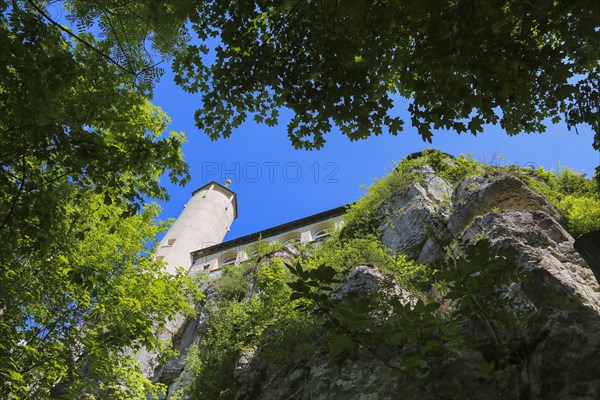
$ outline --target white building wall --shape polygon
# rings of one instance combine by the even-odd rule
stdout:
[[[214,274],[218,275],[221,269],[223,261],[235,256],[236,260],[235,265],[239,265],[240,263],[249,259],[252,254],[248,254],[255,249],[256,241],[243,246],[226,249],[216,253],[201,257],[195,260],[189,272],[190,276],[196,276],[202,273]],[[293,238],[299,238],[301,243],[306,243],[315,240],[315,234],[324,229],[340,229],[343,224],[343,216],[332,218],[317,222],[273,236],[262,238],[265,243],[276,242],[282,243]]]
[[[208,247],[222,242],[236,215],[235,204],[235,194],[216,183],[212,183],[196,191],[183,210],[161,241],[156,257],[165,261],[169,272],[174,273],[177,267],[182,267],[187,270],[191,267],[192,260],[190,255],[192,251]]]

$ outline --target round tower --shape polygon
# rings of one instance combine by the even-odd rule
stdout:
[[[223,185],[213,181],[194,191],[191,198],[185,206],[183,210],[161,241],[156,257],[166,262],[168,271],[173,273],[177,267],[182,267],[188,270],[192,263],[190,252],[221,243],[230,227],[232,222],[237,216],[237,205],[236,194]]]

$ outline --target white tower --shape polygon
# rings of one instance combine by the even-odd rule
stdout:
[[[168,271],[173,273],[177,267],[182,267],[188,270],[192,262],[190,252],[221,243],[230,227],[232,222],[237,216],[237,203],[236,194],[223,185],[213,181],[194,191],[191,198],[179,216],[160,242],[157,258],[166,262]]]
[[[223,185],[213,181],[194,191],[191,198],[185,206],[183,210],[161,241],[156,257],[166,262],[168,271],[174,274],[176,267],[182,267],[188,271],[192,263],[191,252],[200,249],[221,243],[232,222],[237,216],[237,205],[236,194]],[[158,365],[158,355],[153,351],[142,349],[135,355],[146,378],[152,378]],[[155,331],[159,338],[166,341],[171,340],[181,329],[187,318],[182,315],[178,315],[174,319],[167,321],[165,326],[159,332]]]

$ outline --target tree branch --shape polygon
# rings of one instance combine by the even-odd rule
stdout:
[[[9,221],[14,211],[17,202],[22,193],[25,181],[25,171],[26,163],[24,155],[21,157],[22,161],[22,177],[19,186],[18,190],[14,197],[9,211],[5,218],[0,226],[0,229],[3,229]]]
[[[28,3],[41,15],[53,25],[58,28],[90,49],[102,57],[106,59],[123,71],[131,75],[138,76],[136,72],[126,68],[120,64],[113,58],[110,55],[106,54],[86,40],[81,37],[65,27],[54,20],[41,8],[32,0],[27,0]]]
[[[100,10],[105,16],[108,23],[117,43],[117,45],[123,54],[126,60],[126,61],[130,68],[132,66],[126,51],[125,51],[124,47],[119,38],[110,18],[107,14],[107,11],[103,8],[96,2],[95,2],[97,6]]]

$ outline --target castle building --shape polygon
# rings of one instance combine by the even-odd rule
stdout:
[[[266,229],[228,241],[222,242],[237,216],[237,195],[227,187],[213,181],[194,191],[191,198],[179,216],[160,242],[157,258],[165,261],[170,272],[174,272],[177,267],[184,267],[191,277],[203,273],[216,277],[223,266],[231,264],[237,265],[251,257],[256,249],[256,243],[260,240],[267,242],[289,243],[293,242],[302,243],[317,241],[327,236],[332,228],[338,228],[343,222],[343,216],[346,211],[346,206],[342,206]]]
[[[228,241],[223,241],[233,222],[238,216],[236,194],[226,186],[213,181],[194,191],[191,197],[180,214],[160,242],[156,257],[166,263],[167,271],[174,273],[179,268],[184,268],[192,278],[205,273],[210,279],[219,278],[223,266],[232,264],[236,265],[252,257],[258,242],[301,243],[315,242],[329,235],[330,230],[341,226],[347,206],[342,206],[266,229]],[[180,315],[165,323],[157,334],[160,339],[168,341],[177,337],[178,349],[184,352],[196,339],[192,325],[186,324],[186,316]],[[162,373],[156,352],[141,349],[135,356],[145,376],[152,379],[159,379]]]

